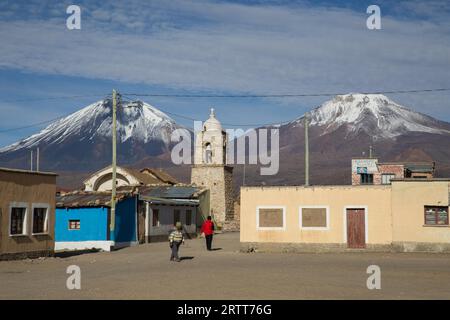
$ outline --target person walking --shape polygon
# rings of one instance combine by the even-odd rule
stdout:
[[[182,226],[181,222],[176,222],[176,230],[172,231],[169,236],[169,242],[171,250],[171,254],[170,261],[175,261],[180,262],[181,260],[178,255],[179,248],[182,243],[184,244],[184,237],[182,231]]]
[[[212,249],[212,243],[214,231],[214,224],[211,216],[208,216],[206,221],[202,224],[201,231],[205,236],[206,242],[206,246],[208,251],[211,251]]]

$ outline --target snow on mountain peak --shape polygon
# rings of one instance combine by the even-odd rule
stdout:
[[[8,152],[26,148],[36,147],[42,143],[47,145],[64,143],[67,139],[75,137],[81,141],[91,141],[98,137],[111,137],[112,133],[112,103],[111,99],[105,99],[89,105],[62,119],[55,121],[38,133],[4,148],[0,149],[0,152]],[[118,140],[123,143],[131,139],[146,143],[152,140],[158,140],[163,142],[166,146],[170,144],[170,139],[172,131],[181,127],[171,118],[164,113],[147,103],[140,101],[122,101],[121,105],[117,109],[117,132]]]
[[[438,121],[430,117],[411,110],[398,104],[381,94],[371,94],[349,93],[351,94],[338,95],[310,112],[311,126],[325,126],[324,134],[331,132],[343,125],[346,125],[350,133],[365,131],[367,134],[385,138],[392,138],[407,132],[419,132],[438,133],[449,132],[440,128]]]

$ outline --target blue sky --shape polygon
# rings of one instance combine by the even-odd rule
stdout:
[[[335,92],[360,92],[439,88],[450,87],[450,3],[441,0],[417,1],[197,1],[183,0],[158,1],[1,1],[0,9],[0,147],[9,144],[38,131],[42,126],[6,132],[2,130],[25,126],[68,114],[100,99],[114,88],[123,93],[265,94]],[[143,99],[161,110],[201,119],[207,117],[209,107],[214,106],[221,121],[225,123],[271,123],[293,119],[328,99],[324,97],[279,99],[213,99],[159,98],[153,97]],[[450,121],[450,92],[389,95],[394,101],[443,120]],[[66,7],[74,3],[81,7],[81,30],[67,30],[66,25]],[[380,5],[382,15],[382,30],[366,29],[367,7],[372,4]],[[48,100],[44,99],[59,96],[83,96],[77,98]],[[180,123],[192,126],[184,120],[174,117]]]

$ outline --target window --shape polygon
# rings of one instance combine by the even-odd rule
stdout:
[[[69,220],[69,230],[80,230],[80,220]]]
[[[207,143],[205,146],[205,163],[212,163],[212,151],[211,144]]]
[[[174,221],[173,223],[175,226],[176,222],[180,222],[180,210],[176,210],[178,209],[174,210]]]
[[[382,174],[382,184],[391,184],[391,179],[394,179],[395,178],[395,174]]]
[[[154,227],[158,227],[160,225],[159,216],[159,209],[152,209],[153,214],[152,217],[152,226]]]
[[[361,180],[360,179],[361,183],[362,184],[373,184],[373,174],[360,174]]]
[[[266,229],[270,230],[285,229],[285,207],[257,207],[257,228],[262,230]]]
[[[186,225],[191,225],[192,223],[192,210],[186,210]]]
[[[325,206],[310,206],[308,207],[300,207],[300,228],[304,229],[319,230],[328,230],[329,212],[329,207]]]
[[[32,233],[35,234],[40,234],[47,233],[48,231],[47,222],[48,216],[47,218],[48,208],[46,207],[33,207],[33,229]]]
[[[449,225],[448,208],[449,207],[433,206],[425,206],[425,225]]]
[[[12,208],[11,206],[10,223],[10,235],[25,235],[26,233],[26,218],[27,208],[24,206],[19,207],[17,206],[13,206]]]

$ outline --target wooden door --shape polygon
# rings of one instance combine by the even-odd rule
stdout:
[[[348,248],[366,248],[365,237],[365,209],[347,209],[346,215],[347,217],[347,242]]]

